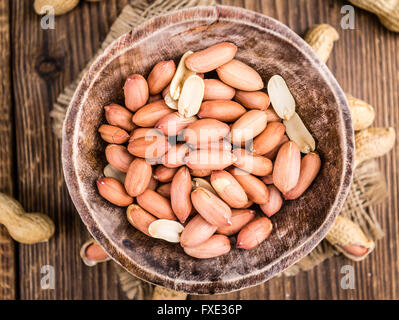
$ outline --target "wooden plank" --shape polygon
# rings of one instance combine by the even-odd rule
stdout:
[[[52,132],[49,113],[57,96],[78,74],[99,47],[109,28],[126,1],[109,0],[98,3],[81,2],[78,7],[68,14],[55,18],[55,29],[43,30],[40,26],[40,17],[34,13],[32,0],[12,1],[12,38],[14,57],[12,67],[13,71],[16,126],[16,138],[19,199],[27,210],[44,212],[54,219],[57,228],[55,236],[49,243],[30,246],[20,245],[20,291],[21,299],[120,299],[124,297],[119,290],[117,275],[114,268],[109,264],[103,264],[94,268],[85,267],[79,257],[80,246],[87,240],[88,234],[73,206],[64,183],[60,157],[61,149],[60,141],[56,139]],[[54,289],[41,289],[42,267],[48,265],[54,267]]]
[[[342,38],[336,44],[332,57],[327,64],[335,75],[344,90],[371,103],[375,107],[377,116],[374,126],[394,126],[397,130],[399,119],[399,73],[399,58],[397,54],[399,47],[399,37],[383,28],[375,16],[357,8],[355,12],[356,30],[343,30],[340,26],[341,15],[339,10],[348,3],[343,1],[329,0],[301,0],[294,2],[287,0],[240,1],[236,0],[222,0],[223,4],[242,6],[258,11],[275,18],[286,24],[300,35],[304,35],[307,28],[316,23],[328,23],[336,27]],[[399,270],[393,266],[398,265],[399,228],[398,188],[399,149],[397,144],[393,152],[380,160],[381,168],[387,179],[390,200],[376,207],[377,217],[386,233],[385,238],[377,243],[377,248],[366,261],[356,263],[342,257],[337,257],[325,262],[310,272],[303,272],[293,278],[277,277],[260,286],[232,294],[200,297],[192,297],[192,299],[319,299],[398,299],[399,295],[398,281]],[[340,282],[343,275],[340,271],[344,265],[354,266],[355,276],[355,290],[345,290],[341,288]]]
[[[0,4],[0,107],[0,169],[0,191],[9,195],[13,195],[14,191],[13,158],[14,151],[13,140],[13,123],[12,108],[11,89],[10,52],[11,48],[10,41],[10,9],[8,1],[1,1]],[[14,243],[3,226],[0,226],[0,300],[16,298],[16,283],[15,252]]]

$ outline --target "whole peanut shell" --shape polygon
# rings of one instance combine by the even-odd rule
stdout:
[[[79,0],[35,0],[34,5],[34,9],[37,14],[41,15],[49,13],[48,7],[52,7],[54,11],[54,15],[61,15],[66,13],[70,11],[76,7],[79,3]]]
[[[7,229],[11,237],[16,241],[26,244],[33,244],[48,241],[53,235],[55,231],[55,227],[53,222],[47,215],[40,213],[26,213],[24,209],[19,202],[6,194],[0,193],[0,224],[3,224]]]
[[[361,8],[371,12],[377,15],[382,24],[388,29],[395,32],[399,32],[399,1],[397,0],[348,0],[353,4]]]

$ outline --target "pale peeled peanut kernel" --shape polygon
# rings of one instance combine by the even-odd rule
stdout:
[[[271,221],[265,217],[261,217],[263,218],[258,218],[248,223],[239,233],[237,237],[237,242],[236,247],[241,249],[245,249],[249,250],[254,248],[260,244],[269,236],[271,232],[273,227]]]
[[[234,88],[245,91],[254,91],[261,90],[264,86],[262,79],[256,70],[244,63],[238,60],[234,59],[229,62],[221,66],[216,69],[218,75],[221,80],[228,85]]]
[[[150,164],[145,160],[140,158],[135,158],[130,165],[125,179],[124,185],[127,192],[130,196],[135,197],[139,195],[144,192],[147,188],[150,182],[152,175],[152,168]]]
[[[252,92],[237,90],[234,99],[248,109],[254,109],[261,110],[265,111],[269,106],[270,104],[270,100],[269,96],[265,93],[261,91],[252,91]]]
[[[128,152],[126,147],[121,145],[114,144],[110,144],[106,147],[105,151],[105,155],[107,160],[112,166],[118,170],[123,172],[127,172],[128,169],[131,162],[133,161],[134,157]]]
[[[197,117],[193,116],[188,118],[184,116],[183,116],[178,112],[173,112],[175,113],[170,113],[165,116],[158,121],[155,126],[155,127],[166,135],[169,136],[175,136],[177,135],[185,128],[196,121],[197,121]]]
[[[240,117],[232,126],[230,135],[231,143],[239,146],[243,143],[252,139],[257,136],[266,128],[267,124],[267,117],[265,112],[260,110],[250,110]]]
[[[103,123],[98,130],[103,140],[109,143],[118,144],[122,144],[128,141],[130,137],[128,133],[124,130],[118,127],[104,124]]]
[[[180,242],[182,247],[194,247],[204,242],[210,238],[216,231],[217,227],[207,222],[202,216],[198,214],[188,222],[183,231],[181,235]]]
[[[184,82],[180,96],[178,102],[178,112],[183,116],[187,118],[194,116],[198,113],[203,99],[204,92],[204,88],[205,88],[203,79],[197,75],[190,75]]]
[[[103,198],[107,200],[113,204],[118,206],[125,207],[129,205],[133,202],[133,197],[128,194],[125,189],[123,185],[117,180],[109,177],[105,177],[97,180],[97,187],[100,194]]]
[[[317,55],[323,62],[327,61],[333,48],[334,42],[339,39],[339,35],[335,28],[330,25],[326,24],[318,24],[309,29],[305,36],[305,40],[313,49]]]
[[[53,235],[55,231],[55,227],[53,221],[47,215],[40,213],[27,213],[19,202],[11,197],[3,193],[0,193],[0,223],[6,227],[11,237],[16,241],[26,244],[33,244],[48,241]]]
[[[286,128],[286,133],[289,138],[297,144],[299,148],[302,153],[308,153],[315,150],[316,146],[316,142],[311,134],[304,124],[302,120],[296,112],[292,116],[289,120],[284,120],[283,122]]]
[[[75,8],[78,4],[80,0],[35,0],[34,3],[34,8],[35,12],[39,15],[49,14],[60,15],[64,14],[70,11]]]
[[[230,129],[228,125],[218,120],[214,119],[201,119],[189,125],[185,130],[183,134],[184,138],[187,143],[201,147],[202,144],[208,145],[208,144],[213,142],[217,142],[223,138],[229,133]]]
[[[179,169],[175,175],[172,180],[170,192],[171,204],[173,210],[180,222],[184,223],[190,214],[192,210],[192,204],[190,199],[192,187],[192,182],[190,173],[187,167],[184,166]]]
[[[213,171],[211,175],[211,183],[213,188],[222,199],[232,208],[241,208],[245,206],[248,202],[248,198],[244,190],[237,180],[229,173],[223,170],[219,170],[217,171]]]
[[[229,238],[223,235],[214,235],[206,241],[195,247],[185,247],[184,250],[186,254],[195,258],[201,259],[205,259],[217,257],[226,254],[230,251],[231,247]]]
[[[375,112],[373,107],[364,101],[353,97],[347,94],[347,98],[354,128],[355,131],[362,130],[368,128],[373,122],[375,118]]]
[[[283,199],[281,194],[279,190],[273,185],[269,185],[268,187],[269,193],[269,200],[267,203],[260,205],[260,208],[267,217],[270,217],[276,213],[280,210],[283,204]]]
[[[104,166],[103,172],[105,177],[109,177],[114,178],[123,184],[125,180],[126,176],[126,173],[118,170],[115,168],[111,166],[113,165],[108,164],[105,168]]]
[[[155,95],[161,93],[171,81],[174,75],[176,70],[176,66],[173,60],[167,61],[161,61],[156,64],[153,68],[149,75],[147,80],[149,91],[151,95]]]
[[[80,252],[80,255],[82,259],[83,262],[88,266],[94,266],[102,262],[108,261],[111,259],[107,253],[94,239],[91,239],[82,245]]]
[[[347,218],[342,216],[338,216],[330,230],[326,236],[327,241],[331,243],[334,246],[347,257],[355,261],[359,261],[363,259],[371,252],[372,252],[375,246],[374,242],[366,237],[366,236],[357,224],[356,224],[351,220]]]
[[[148,231],[148,229],[151,224],[152,223],[157,220],[157,219],[138,205],[134,204],[132,204],[127,208],[126,213],[128,222],[135,228],[148,236],[151,236]]]
[[[190,152],[185,158],[185,163],[190,169],[199,170],[222,170],[228,167],[234,163],[236,159],[234,155],[229,151],[223,151],[214,149],[209,150],[203,149],[199,149]]]
[[[265,157],[251,154],[244,149],[234,149],[233,152],[234,155],[237,159],[233,165],[256,176],[265,176],[271,174],[273,166],[272,161]]]
[[[286,128],[282,123],[278,122],[272,122],[267,125],[265,130],[255,138],[251,146],[250,150],[255,154],[260,155],[264,155],[270,152],[279,145],[285,133]]]
[[[128,146],[128,151],[133,155],[137,157],[144,158],[150,161],[153,159],[157,159],[163,156],[171,147],[166,137],[164,136],[154,136],[150,137],[144,137],[136,139],[130,142]]]
[[[163,165],[169,168],[176,168],[181,166],[185,164],[185,158],[188,153],[189,153],[190,149],[187,144],[175,144],[177,145],[171,147],[166,154],[162,157],[161,162]]]
[[[156,217],[160,219],[177,220],[175,215],[172,209],[170,201],[153,190],[148,189],[136,197],[137,203],[145,210]]]
[[[194,207],[201,216],[209,223],[216,226],[224,226],[231,225],[231,217],[232,213],[230,208],[227,204],[214,194],[204,188],[200,187],[191,192],[191,200]]]
[[[109,105],[104,107],[105,111],[105,115],[107,122],[111,125],[119,127],[129,132],[133,130],[135,127],[134,123],[132,121],[132,113],[127,109],[119,105],[115,104],[114,104]]]
[[[205,49],[196,52],[187,57],[185,61],[186,67],[191,70],[195,72],[204,73],[209,72],[227,63],[233,59],[237,51],[237,46],[231,43],[227,42],[223,42],[211,46]]]
[[[149,96],[149,90],[147,82],[143,76],[135,74],[128,77],[125,83],[124,88],[125,104],[128,109],[134,112],[136,111],[147,103]]]
[[[157,193],[158,193],[164,197],[170,199],[171,193],[170,194],[171,187],[171,183],[166,183],[168,184],[163,184],[161,185],[156,189]]]
[[[164,101],[166,105],[170,108],[174,110],[178,110],[178,101],[173,99],[168,91],[164,98]]]
[[[181,58],[176,70],[175,74],[170,84],[169,92],[170,94],[170,98],[176,101],[179,100],[183,85],[185,79],[189,77],[190,75],[194,75],[196,73],[186,68],[185,61],[187,57],[194,53],[191,51],[187,51]]]
[[[265,184],[261,180],[245,171],[238,168],[232,168],[228,170],[244,189],[249,199],[255,203],[262,204],[266,203],[269,199],[269,193],[267,188]]]
[[[193,190],[200,187],[204,188],[209,191],[216,195],[217,195],[217,193],[210,183],[206,180],[202,178],[195,178],[192,180],[192,184]]]
[[[218,227],[216,232],[220,234],[222,234],[226,236],[230,236],[237,233],[238,232],[246,225],[255,218],[255,212],[254,210],[246,209],[232,209],[232,215],[231,222],[232,222],[231,226],[228,226]]]
[[[148,231],[151,237],[164,240],[169,242],[176,243],[180,242],[180,235],[184,229],[184,226],[179,223],[180,222],[169,220],[164,219],[160,219],[153,222],[149,225]]]
[[[296,103],[284,79],[279,75],[275,75],[269,80],[267,89],[273,108],[279,117],[284,120],[288,120],[294,115]]]
[[[141,127],[154,127],[158,121],[167,115],[173,112],[165,103],[163,100],[159,100],[146,105],[141,108],[134,114],[133,118],[133,122],[137,125]]]
[[[246,109],[238,103],[230,100],[213,100],[207,101],[202,102],[200,109],[197,115],[200,118],[210,118],[225,122],[232,122],[236,120],[246,113]]]
[[[371,128],[362,130],[355,134],[355,148],[356,152],[355,157],[355,168],[363,162],[383,155],[390,151],[393,147],[395,143],[396,134],[394,128]]]
[[[205,84],[204,95],[203,100],[230,100],[234,97],[236,93],[235,89],[216,79],[204,79],[204,86]]]
[[[276,159],[274,163],[273,176],[273,180],[274,184],[283,194],[294,188],[297,185],[300,173],[301,156],[300,151],[298,147],[295,142],[289,141],[282,146],[278,152]]]
[[[170,168],[164,166],[164,165],[160,165],[155,169],[153,177],[157,180],[161,182],[171,182],[173,178],[173,177],[177,171],[177,168]]]
[[[301,161],[300,173],[297,185],[291,190],[284,194],[284,198],[287,200],[293,200],[298,198],[306,191],[318,174],[321,166],[321,161],[319,155],[315,153],[309,153],[303,157]]]

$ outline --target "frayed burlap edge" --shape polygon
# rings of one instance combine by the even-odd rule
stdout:
[[[125,293],[127,298],[131,300],[186,300],[188,295],[185,293],[153,285],[147,282],[141,280],[137,278],[115,263],[114,262],[115,267],[116,267],[120,285],[123,292]]]
[[[121,13],[112,25],[108,34],[102,44],[101,47],[74,81],[69,85],[65,89],[58,97],[50,114],[53,121],[53,131],[58,138],[62,138],[62,128],[68,106],[79,83],[83,76],[88,70],[95,59],[104,52],[105,49],[115,40],[119,37],[135,28],[151,18],[172,11],[189,7],[198,6],[215,5],[217,0],[157,0],[149,4],[144,0],[131,0],[129,4],[124,7]]]
[[[381,202],[387,197],[387,187],[383,176],[379,169],[377,160],[370,160],[357,167],[355,171],[349,194],[345,202],[340,215],[349,219],[356,223],[361,229],[369,240],[376,241],[382,238],[384,234],[376,218],[372,206]],[[341,253],[326,240],[323,240],[315,249],[297,263],[286,270],[283,274],[287,276],[293,276],[297,274],[301,271],[307,271],[312,269],[316,266],[332,256]]]
[[[133,276],[120,266],[115,263],[113,264],[116,268],[118,276],[121,289],[125,293],[127,298],[131,300],[151,300],[154,290],[154,286]]]

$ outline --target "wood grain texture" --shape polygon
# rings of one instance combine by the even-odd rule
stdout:
[[[19,289],[21,299],[125,299],[119,288],[114,268],[107,263],[90,269],[82,264],[78,255],[79,248],[88,235],[72,205],[62,178],[59,142],[52,136],[49,114],[53,102],[64,87],[71,82],[99,47],[111,24],[128,0],[109,0],[98,3],[82,2],[75,10],[64,16],[57,17],[55,30],[40,30],[40,17],[34,14],[31,0],[9,1],[12,6],[11,12],[13,64],[12,62],[16,144],[16,170],[19,177],[16,181],[17,197],[27,209],[45,211],[55,220],[57,227],[56,236],[47,245],[21,246],[19,258]],[[399,55],[399,36],[382,27],[376,16],[356,8],[356,30],[344,30],[340,28],[340,8],[348,2],[337,0],[221,0],[222,4],[244,7],[260,12],[280,20],[300,35],[304,35],[307,28],[316,23],[329,23],[337,28],[341,38],[336,44],[328,65],[345,91],[371,103],[375,107],[377,115],[375,126],[394,126],[397,130],[399,118]],[[381,167],[387,178],[390,200],[376,208],[378,218],[387,236],[377,243],[377,248],[365,262],[355,263],[340,256],[325,262],[310,272],[300,274],[293,278],[275,278],[258,287],[226,295],[193,297],[198,299],[399,299],[399,253],[398,144],[395,150],[380,161]],[[1,189],[12,193],[13,185],[5,186],[13,181],[10,155],[12,150],[5,147],[12,135],[10,123],[11,109],[4,109],[5,84],[2,70],[0,74],[2,83],[0,91],[1,111]],[[55,267],[55,290],[42,290],[40,286],[40,267],[48,263]],[[355,290],[343,290],[340,286],[342,275],[340,271],[345,264],[355,267]],[[1,57],[4,53],[4,43],[0,41]]]
[[[13,162],[14,158],[13,137],[13,121],[12,108],[11,87],[12,85],[10,63],[11,59],[10,26],[10,8],[7,0],[0,2],[0,147],[0,191],[9,195],[14,195],[14,181]],[[14,242],[10,237],[4,227],[0,225],[0,300],[5,299],[15,299],[17,294],[16,291],[16,278],[15,251]]]

